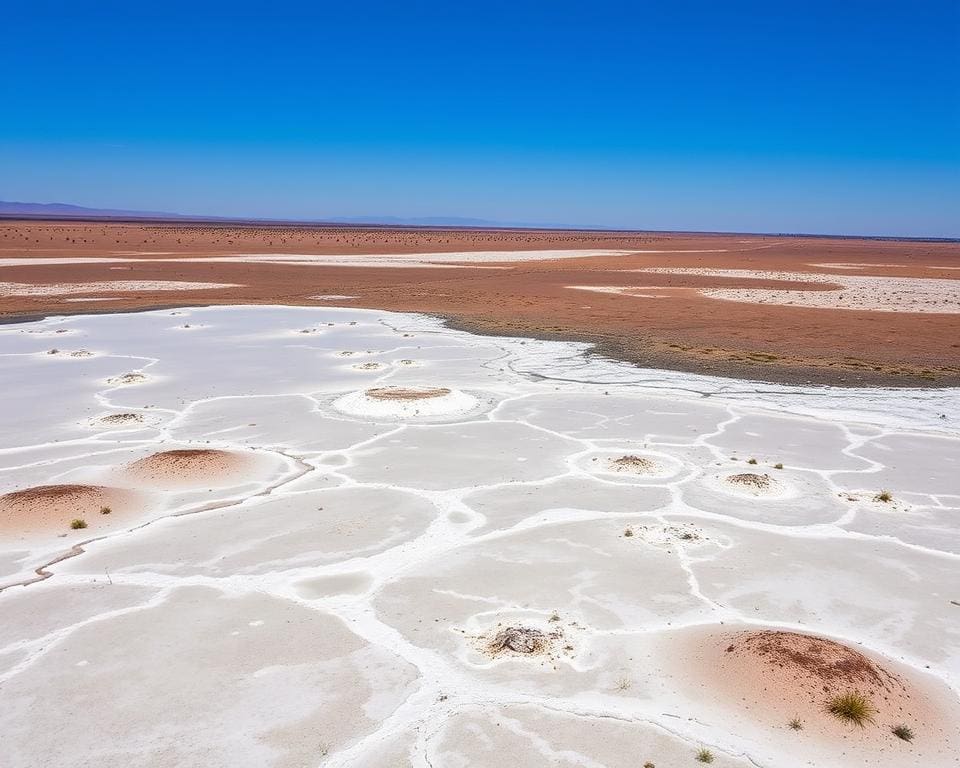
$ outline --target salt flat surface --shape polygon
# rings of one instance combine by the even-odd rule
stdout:
[[[61,317],[0,327],[0,510],[15,531],[0,537],[0,708],[4,766],[500,766],[692,766],[702,748],[721,766],[945,766],[957,764],[960,674],[960,391],[808,389],[647,370],[584,354],[585,345],[475,336],[445,329],[433,318],[346,308],[221,307],[131,314]],[[903,713],[916,738],[903,743],[882,719],[863,729],[836,724],[815,701],[800,731],[763,718],[779,693],[759,690],[751,708],[710,678],[710,665],[686,656],[691,638],[733,627],[811,632],[882,658],[913,684],[923,707]],[[45,486],[107,489],[119,500],[106,515],[73,490],[47,528],[16,528],[20,492]],[[490,644],[505,627],[534,632],[530,654]]]
[[[752,303],[767,303],[808,307],[870,311],[936,313],[960,313],[960,281],[947,279],[888,277],[733,269],[651,267],[627,272],[657,273],[711,277],[767,280],[806,283],[825,287],[820,290],[803,290],[760,288],[697,288],[698,293],[711,298]],[[643,295],[651,293],[650,287],[620,287],[610,286],[590,287],[575,286],[581,290],[621,293],[629,295]],[[857,269],[857,265],[822,265],[815,265]]]

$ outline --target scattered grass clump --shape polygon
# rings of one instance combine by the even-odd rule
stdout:
[[[101,506],[100,510],[100,514],[103,515],[107,515],[111,514],[112,510],[109,506]]]
[[[875,500],[880,502],[887,503],[891,502],[893,499],[892,493],[890,491],[883,489],[875,496]]]
[[[626,677],[622,677],[616,681],[615,687],[617,691],[625,691],[629,689],[632,685],[632,681]]]
[[[838,718],[861,727],[873,722],[873,718],[877,711],[873,704],[863,694],[854,691],[836,695],[829,700],[826,707],[828,712]]]
[[[892,733],[900,739],[907,742],[911,742],[914,738],[914,734],[911,728],[905,725],[901,724],[892,728]]]
[[[703,763],[712,763],[714,759],[714,755],[710,750],[705,748],[701,748],[697,753],[696,758],[697,761]]]
[[[70,524],[70,528],[76,530],[83,529],[87,527],[87,523],[82,519],[73,519]]]
[[[746,462],[751,465],[755,465],[758,463],[756,458],[751,458]]]
[[[789,721],[788,726],[793,730],[798,731],[803,729],[803,723],[799,717],[794,717]]]

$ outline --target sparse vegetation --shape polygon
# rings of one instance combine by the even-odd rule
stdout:
[[[635,534],[634,533],[631,527],[627,527],[624,531],[623,535],[626,537],[631,537]]]
[[[615,687],[617,691],[625,691],[629,689],[632,685],[632,681],[625,677],[622,677],[617,680]]]
[[[827,711],[839,719],[863,727],[868,723],[872,723],[877,710],[867,697],[857,691],[852,691],[837,695],[830,699],[827,704]]]
[[[73,519],[70,524],[71,529],[77,530],[79,529],[83,529],[87,527],[87,523],[82,519]]]
[[[794,717],[788,723],[789,727],[793,730],[803,730],[803,723],[799,717]]]
[[[784,466],[782,462],[778,462],[772,466],[776,469],[781,470],[785,467]]]
[[[755,465],[758,463],[756,458],[751,458],[746,462],[751,465]]]
[[[112,510],[109,506],[101,506],[100,510],[100,514],[103,515],[107,515],[111,514]]]
[[[883,489],[875,496],[875,500],[879,502],[888,503],[892,501],[893,499],[892,493],[890,491]]]
[[[911,728],[905,725],[901,724],[892,728],[892,733],[900,739],[907,742],[911,742],[914,738],[914,734]]]
[[[648,761],[644,763],[643,768],[655,768],[655,764],[649,761]]]
[[[708,749],[702,748],[697,752],[696,759],[697,761],[703,763],[712,763],[714,759],[713,753]]]

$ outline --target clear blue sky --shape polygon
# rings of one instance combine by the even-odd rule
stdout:
[[[644,228],[960,236],[960,2],[937,2],[588,2],[206,3],[122,2],[2,2],[0,43],[0,199],[226,215],[278,217],[391,216],[463,216],[519,222],[550,222]]]

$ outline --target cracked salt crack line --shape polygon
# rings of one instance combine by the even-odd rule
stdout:
[[[382,585],[397,577],[405,571],[409,571],[418,563],[428,562],[436,557],[440,557],[441,553],[454,551],[462,547],[471,545],[476,541],[494,541],[498,536],[506,536],[513,532],[540,528],[566,519],[563,512],[538,516],[534,516],[504,531],[493,532],[482,537],[470,537],[466,535],[481,523],[482,517],[462,503],[462,496],[477,487],[472,487],[468,489],[461,489],[447,497],[447,501],[460,500],[464,511],[472,512],[473,527],[461,529],[459,538],[447,542],[447,547],[443,546],[443,530],[438,531],[433,551],[429,546],[424,547],[417,557],[413,557],[398,571],[385,570],[383,577],[378,580],[378,584],[371,593],[353,601],[345,600],[343,605],[335,608],[335,601],[325,601],[324,605],[316,608],[324,610],[333,610],[338,615],[348,615],[359,611],[358,620],[363,614],[363,606],[372,600],[371,594],[375,594]],[[190,583],[206,583],[212,585],[228,585],[232,589],[241,589],[241,585],[246,589],[266,588],[267,592],[271,594],[278,594],[279,581],[284,571],[272,572],[264,577],[236,579],[232,577],[205,580],[198,577],[175,577],[171,583],[181,584]],[[515,487],[519,485],[534,485],[566,477],[572,473],[566,472],[538,481],[526,481],[519,483],[493,483],[479,488],[490,488]],[[607,513],[600,511],[591,514],[581,515],[577,519],[589,520],[611,519],[615,516],[620,517],[628,517],[633,513]],[[376,641],[380,646],[390,650],[396,647],[393,642],[389,633],[382,637],[378,636],[378,632],[374,632],[372,637],[377,636]],[[682,513],[689,516],[694,509],[677,507],[660,511],[665,514]],[[390,484],[366,484],[352,481],[352,487],[363,487],[380,488],[391,487]],[[502,704],[507,698],[499,696],[494,691],[489,700]],[[737,523],[736,518],[723,515],[716,515],[716,519]],[[740,521],[740,525],[745,529],[756,530],[756,525],[746,522]],[[679,482],[670,488],[675,502],[678,498],[677,493],[679,486]],[[588,441],[580,441],[586,451],[588,446],[596,447],[596,443]],[[408,492],[424,495],[424,490],[415,488],[407,488]],[[411,544],[415,544],[428,537],[428,532],[425,532]],[[703,559],[690,558],[689,563],[692,567]],[[329,573],[336,573],[339,568],[335,566],[324,570]],[[369,557],[352,561],[354,567],[360,562],[368,561]],[[771,526],[771,530],[783,533],[782,526]],[[563,434],[558,430],[546,430],[546,432],[558,435]],[[368,443],[379,439],[383,436],[377,436],[362,443]],[[515,420],[515,423],[533,426],[522,420]],[[403,427],[398,427],[395,434],[399,435],[403,433]],[[666,523],[669,519],[661,516],[659,519]],[[776,622],[765,622],[771,626],[777,626]],[[428,662],[432,659],[429,654],[424,657]],[[350,480],[348,474],[342,474],[345,479]],[[433,498],[440,499],[443,494],[438,494]],[[407,554],[418,554],[408,549]],[[731,416],[734,422],[739,417]],[[792,528],[789,536],[795,535]],[[695,478],[684,478],[684,482]],[[161,584],[161,578],[154,583]],[[477,423],[475,422],[456,422],[459,423]],[[788,623],[782,626],[793,626]],[[470,675],[466,675],[464,679],[468,679]],[[349,465],[345,468],[340,468],[349,470]],[[404,650],[410,649],[404,645]],[[305,605],[304,601],[297,601]],[[429,715],[424,713],[424,718]],[[335,453],[340,451],[323,453]],[[285,493],[279,490],[279,494]],[[434,656],[440,655],[434,652]],[[424,760],[428,759],[424,754]],[[308,572],[310,568],[303,571]],[[569,467],[569,457],[567,462]]]

